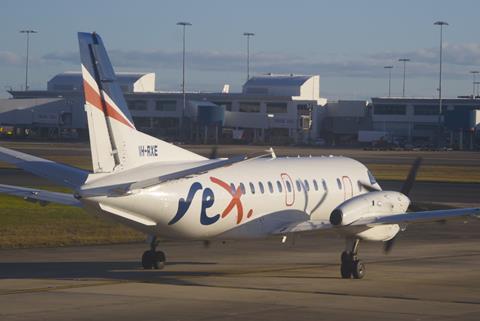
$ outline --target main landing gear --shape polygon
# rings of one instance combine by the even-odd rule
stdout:
[[[357,238],[346,238],[346,247],[345,251],[341,254],[341,274],[342,278],[349,278],[353,277],[355,279],[360,279],[364,277],[365,273],[365,267],[363,263],[359,260],[357,256],[359,243],[360,240]]]
[[[149,236],[150,250],[145,251],[142,256],[142,267],[145,269],[162,269],[166,261],[166,257],[164,252],[155,250],[159,243],[155,236]]]

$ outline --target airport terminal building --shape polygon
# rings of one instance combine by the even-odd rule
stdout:
[[[278,75],[267,75],[253,77],[244,84],[241,93],[218,92],[220,93],[186,92],[185,107],[182,92],[167,92],[155,91],[155,73],[116,73],[132,115],[136,128],[154,135],[172,140],[178,139],[180,126],[184,129],[182,134],[184,139],[197,142],[241,141],[257,143],[290,143],[317,139],[319,131],[319,122],[325,110],[326,100],[320,97],[320,76]],[[84,107],[81,73],[69,72],[57,75],[50,80],[46,91],[9,91],[13,98],[0,100],[0,124],[15,127],[16,134],[69,135],[73,132],[80,136],[87,135]]]
[[[320,75],[281,75],[269,74],[253,77],[244,84],[241,92],[186,92],[185,99],[181,92],[155,91],[155,73],[117,73],[118,80],[137,128],[152,135],[171,141],[182,141],[196,143],[219,143],[296,144],[307,143],[335,145],[356,145],[359,130],[386,132],[390,138],[403,144],[433,144],[440,134],[449,145],[472,146],[480,131],[476,130],[480,121],[480,100],[475,97],[444,99],[442,113],[439,118],[439,99],[420,98],[375,97],[369,102],[362,100],[350,100],[328,101],[320,96]],[[84,105],[81,74],[77,72],[66,72],[57,75],[47,82],[47,90],[10,91],[12,99],[0,99],[0,135],[10,134],[18,136],[64,138],[88,138],[88,133]]]

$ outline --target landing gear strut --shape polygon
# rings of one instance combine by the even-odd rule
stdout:
[[[166,259],[165,253],[161,251],[156,251],[156,247],[157,247],[159,243],[157,240],[156,236],[149,236],[150,250],[145,251],[142,256],[142,267],[145,269],[163,269]]]
[[[360,279],[364,277],[365,273],[365,267],[363,263],[359,260],[357,256],[359,243],[360,240],[358,238],[352,239],[354,238],[346,238],[346,250],[342,253],[341,258],[341,268],[340,270],[342,278],[349,278],[353,277],[355,279]]]

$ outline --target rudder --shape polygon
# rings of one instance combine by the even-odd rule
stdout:
[[[135,130],[133,120],[115,76],[113,68],[100,36],[95,33],[78,33],[81,61],[86,110],[91,144],[93,168],[95,173],[110,172],[127,169],[158,161],[196,161],[206,159],[201,156]]]

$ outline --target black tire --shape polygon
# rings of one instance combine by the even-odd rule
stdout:
[[[342,262],[340,272],[341,270],[341,276],[343,279],[347,279],[351,278],[352,272],[351,265],[349,264],[343,263]]]
[[[158,251],[154,252],[156,253],[156,260],[159,262],[166,262],[166,256],[164,252],[162,251]]]
[[[359,260],[355,260],[353,263],[352,268],[352,274],[353,278],[357,279],[361,279],[364,277],[366,270],[365,272],[365,267],[363,263]]]
[[[154,252],[150,251],[145,251],[142,256],[142,267],[145,269],[150,269],[154,268],[155,263],[154,256]]]
[[[153,268],[156,269],[163,269],[165,264],[166,258],[165,253],[161,251],[157,251],[155,252],[154,253]]]

